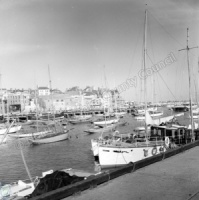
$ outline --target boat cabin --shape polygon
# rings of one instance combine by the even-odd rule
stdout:
[[[191,137],[192,139],[191,132],[190,130],[189,132],[185,126],[174,125],[168,126],[156,126],[156,125],[151,127],[151,140],[158,140],[162,139],[165,140],[165,137],[169,137],[170,141],[176,144],[185,144],[191,142]]]

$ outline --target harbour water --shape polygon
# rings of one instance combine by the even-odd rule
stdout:
[[[74,128],[69,133],[69,139],[61,142],[33,146],[29,144],[27,140],[20,139],[21,142],[19,146],[19,141],[16,139],[9,140],[7,143],[0,146],[0,158],[1,162],[0,173],[0,181],[7,183],[13,182],[19,180],[23,180],[28,179],[28,177],[22,158],[20,147],[23,151],[24,156],[29,170],[32,177],[41,176],[41,173],[52,169],[55,170],[59,170],[69,168],[78,169],[83,170],[89,172],[96,172],[97,170],[91,150],[91,139],[99,137],[99,133],[92,134],[90,135],[83,131],[88,128],[88,124],[79,124],[75,125],[68,125],[68,129]],[[126,114],[126,116],[120,120],[123,121],[127,121],[129,125],[118,128],[119,132],[124,133],[128,133],[132,132],[135,127],[143,125],[143,122],[136,121],[130,114]],[[167,116],[171,114],[171,111],[164,107],[164,115]]]

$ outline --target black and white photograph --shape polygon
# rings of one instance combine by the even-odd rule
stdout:
[[[72,0],[0,0],[0,188],[0,200],[161,200],[199,200],[199,61],[199,0]]]

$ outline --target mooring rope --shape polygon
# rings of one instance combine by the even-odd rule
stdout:
[[[21,145],[20,139],[18,139],[18,140],[20,151],[24,165],[29,178],[32,183],[33,181],[33,180],[27,165],[24,154],[23,155],[23,151]]]

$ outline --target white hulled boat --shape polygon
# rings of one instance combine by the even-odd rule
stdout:
[[[146,140],[145,142],[138,142],[131,144],[118,142],[113,145],[112,144],[108,145],[100,145],[98,149],[100,166],[103,168],[110,167],[117,167],[123,165],[124,165],[138,161],[158,154],[162,152],[166,151],[165,145],[164,141],[159,141],[155,142]]]
[[[33,139],[29,139],[29,142],[36,145],[39,144],[44,144],[57,142],[62,141],[68,139],[68,133],[66,132],[63,132],[59,133],[49,133],[45,136],[42,135],[41,138],[39,135],[37,138]]]
[[[163,111],[150,111],[149,113],[151,117],[159,117],[163,115]]]
[[[92,127],[94,128],[90,128],[84,131],[85,132],[92,134],[93,133],[100,133],[104,132],[102,133],[112,131],[116,128],[116,124],[111,124],[103,127],[97,126]]]
[[[116,119],[103,120],[94,122],[94,124],[98,126],[98,125],[103,126],[104,126],[117,123],[119,122],[119,118],[114,118]]]

